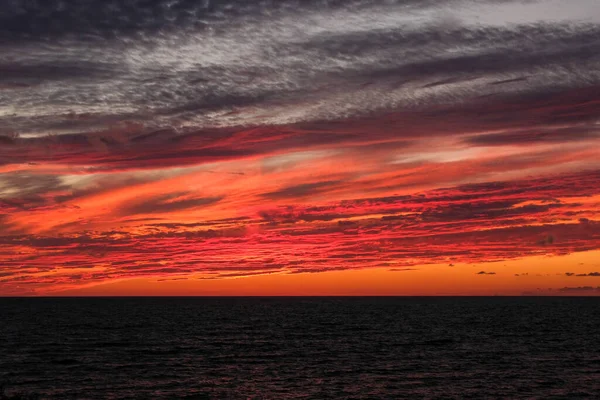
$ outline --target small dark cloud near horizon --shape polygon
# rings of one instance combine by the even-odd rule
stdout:
[[[412,268],[392,268],[387,271],[396,272],[413,271],[417,271],[420,269]]]
[[[577,287],[567,287],[559,288],[558,291],[564,293],[583,293],[600,292],[600,286],[596,287],[588,286],[581,286]]]
[[[178,281],[188,280],[188,278],[186,277],[175,277],[171,278],[162,278],[155,280],[158,282]]]
[[[480,271],[475,274],[477,275],[496,275],[496,272],[488,272],[484,271]]]

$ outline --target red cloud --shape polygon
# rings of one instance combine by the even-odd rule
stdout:
[[[123,231],[83,232],[50,236],[21,235],[0,237],[2,272],[0,283],[3,293],[14,292],[16,286],[47,290],[53,287],[74,286],[117,279],[154,276],[164,279],[171,277],[208,277],[212,279],[262,274],[312,272],[377,267],[393,261],[395,267],[452,262],[471,263],[502,260],[534,255],[559,255],[600,248],[600,171],[591,172],[524,181],[482,183],[429,191],[413,195],[351,200],[312,206],[291,206],[263,210],[257,214],[202,223],[142,223]]]

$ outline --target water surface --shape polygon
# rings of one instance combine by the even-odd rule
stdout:
[[[244,399],[478,398],[599,398],[600,391],[600,300],[593,298],[497,298],[70,298],[0,299],[0,381],[5,383],[7,395],[33,395],[51,399],[116,399],[151,398]]]

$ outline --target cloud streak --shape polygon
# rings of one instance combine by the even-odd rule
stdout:
[[[528,181],[496,182],[467,185],[404,196],[349,200],[325,205],[297,207],[285,206],[240,218],[216,220],[205,224],[138,223],[121,231],[100,232],[80,230],[59,235],[15,235],[2,237],[4,275],[0,281],[5,286],[30,284],[41,289],[138,277],[195,277],[205,279],[218,279],[278,273],[285,274],[371,268],[383,266],[408,267],[427,264],[472,263],[506,260],[538,255],[562,255],[600,248],[600,223],[593,220],[599,216],[599,174],[594,172]],[[181,202],[175,201],[169,211],[178,210]],[[491,275],[496,273],[483,270],[477,274]],[[579,197],[583,191],[588,197]]]

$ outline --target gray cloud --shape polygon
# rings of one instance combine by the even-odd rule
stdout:
[[[492,20],[475,26],[459,15],[471,12],[469,7],[499,7],[498,2],[478,1],[456,1],[452,9],[447,3],[407,1],[387,2],[380,1],[320,2],[276,2],[270,5],[237,1],[206,1],[58,2],[28,2],[16,0],[0,5],[0,50],[6,59],[0,67],[0,121],[6,133],[64,133],[109,127],[120,121],[135,121],[146,124],[150,131],[169,127],[181,130],[221,126],[288,123],[337,118],[458,101],[486,95],[540,93],[549,90],[575,88],[600,83],[598,68],[600,48],[596,39],[600,33],[598,26],[568,20],[549,22],[494,24]],[[450,25],[444,13],[460,16]],[[85,123],[78,123],[72,115],[85,116]]]
[[[261,196],[271,199],[283,199],[288,198],[293,199],[298,197],[315,195],[326,191],[340,185],[341,181],[321,181],[323,182],[308,183],[287,187],[276,191],[265,193]]]
[[[594,123],[581,126],[572,126],[560,128],[549,127],[549,128],[542,127],[534,129],[522,130],[512,130],[507,132],[482,135],[476,135],[468,138],[466,142],[470,144],[486,146],[505,145],[512,145],[517,144],[528,145],[536,143],[554,143],[580,141],[592,139],[600,139],[600,130]]]
[[[290,12],[329,11],[344,9],[360,10],[372,7],[399,7],[405,10],[411,10],[435,7],[439,4],[434,0],[332,0],[325,2],[320,0],[282,1],[268,3],[239,0],[198,1],[180,0],[165,1],[161,0],[123,0],[110,2],[96,1],[73,1],[47,0],[36,2],[24,0],[12,0],[0,3],[0,34],[8,40],[41,40],[45,38],[58,38],[73,35],[79,35],[86,40],[90,41],[113,38],[117,36],[134,36],[140,33],[156,33],[162,29],[170,29],[184,27],[188,29],[204,29],[213,24],[219,27],[224,21],[231,20],[238,22],[246,17],[277,16]],[[469,4],[502,3],[516,2],[515,0],[469,0]],[[464,3],[466,0],[450,0],[446,3]],[[117,14],[122,18],[113,18]]]
[[[223,200],[222,196],[198,198],[180,198],[186,195],[186,193],[169,193],[169,194],[157,196],[140,202],[136,202],[129,204],[126,208],[121,210],[122,215],[144,214],[165,213],[179,211],[187,209],[211,205]]]

